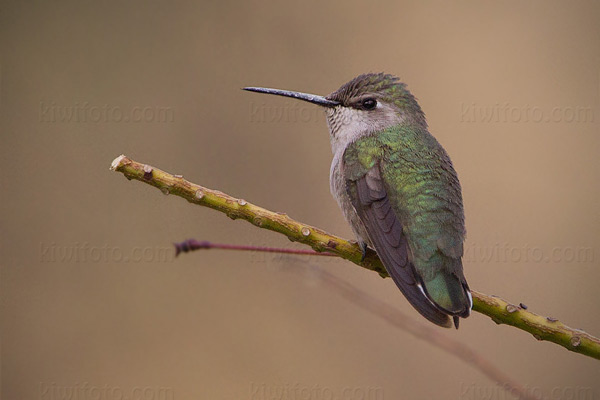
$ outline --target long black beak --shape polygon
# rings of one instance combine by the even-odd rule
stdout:
[[[257,87],[246,87],[242,89],[254,92],[270,94],[294,98],[315,104],[325,107],[331,108],[340,105],[339,102],[330,100],[322,96],[317,95],[291,91],[267,88]]]

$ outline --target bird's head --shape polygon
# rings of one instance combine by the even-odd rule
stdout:
[[[343,85],[337,90],[327,96],[322,96],[293,91],[255,87],[248,87],[243,89],[251,91],[290,97],[305,101],[324,107],[332,140],[339,140],[348,141],[386,129],[404,122],[415,124],[426,127],[425,117],[415,98],[398,78],[392,75],[380,73],[361,74]]]

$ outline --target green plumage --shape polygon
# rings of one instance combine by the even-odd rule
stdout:
[[[357,181],[378,163],[382,178],[393,210],[400,222],[407,241],[409,258],[432,300],[444,310],[460,314],[470,305],[463,286],[466,282],[462,272],[463,239],[465,235],[463,210],[460,184],[447,153],[425,127],[417,125],[401,124],[359,139],[348,146],[344,154],[344,174],[349,181]]]
[[[325,108],[333,155],[330,173],[330,189],[364,252],[367,245],[375,249],[389,274],[412,306],[427,319],[440,326],[449,327],[453,323],[458,328],[459,317],[467,318],[472,306],[469,289],[462,271],[463,240],[465,235],[461,188],[449,157],[439,143],[428,131],[425,116],[415,98],[397,77],[384,73],[375,74],[371,73],[357,76],[326,97],[304,93],[275,89],[251,87],[246,90],[289,97],[316,104]]]

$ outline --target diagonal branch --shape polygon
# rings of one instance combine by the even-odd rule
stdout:
[[[362,252],[356,243],[330,234],[318,228],[293,220],[284,213],[274,212],[252,204],[242,199],[235,198],[219,191],[209,189],[187,181],[180,175],[173,175],[145,164],[139,163],[121,155],[112,162],[111,169],[123,173],[128,180],[135,179],[146,183],[159,189],[164,193],[177,195],[195,204],[211,208],[224,213],[232,219],[243,219],[261,228],[281,233],[290,239],[307,245],[319,252],[327,251],[367,269],[375,271],[382,277],[388,277],[387,272],[374,251],[369,250],[365,259],[361,261]],[[495,323],[510,325],[530,333],[537,339],[553,342],[569,350],[595,358],[600,360],[600,339],[580,330],[571,328],[554,318],[541,316],[526,310],[522,305],[514,305],[498,297],[472,291],[474,304],[473,310],[489,316]]]

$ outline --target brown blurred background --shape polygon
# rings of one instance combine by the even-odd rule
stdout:
[[[479,399],[512,399],[477,369],[397,328],[343,296],[320,271],[326,272],[421,322],[392,282],[341,260],[286,258],[214,250],[174,258],[170,243],[191,237],[227,243],[299,247],[281,236],[188,203],[108,170],[111,161],[121,153],[298,219],[346,237],[352,236],[328,190],[330,151],[325,119],[318,109],[286,99],[242,92],[243,85],[259,85],[327,94],[360,73],[383,71],[399,75],[421,102],[432,131],[451,155],[463,184],[467,219],[466,273],[472,288],[529,305],[530,309],[600,336],[599,251],[600,3],[592,1],[426,2],[227,2],[3,2],[1,18],[1,180],[2,399],[114,398],[235,399]],[[533,392],[564,399],[600,399],[600,363],[494,322],[477,312],[456,331],[440,329],[440,333],[469,345]]]

